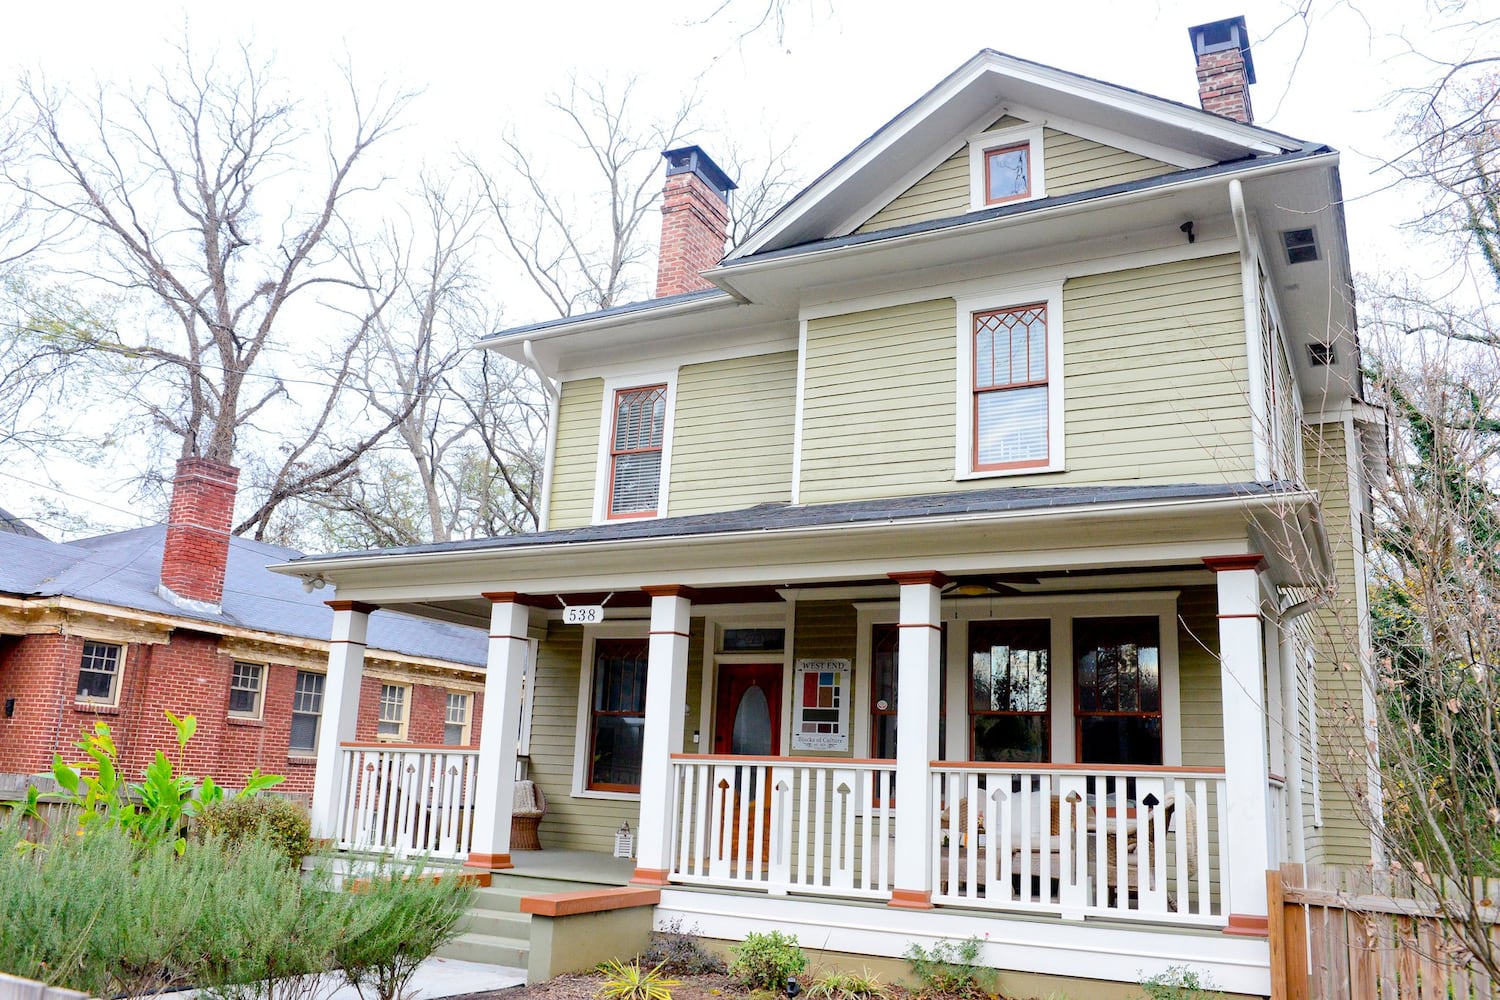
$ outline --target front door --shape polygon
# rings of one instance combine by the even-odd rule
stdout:
[[[783,668],[781,664],[722,664],[719,670],[714,753],[759,756],[774,756],[780,753],[781,692]]]

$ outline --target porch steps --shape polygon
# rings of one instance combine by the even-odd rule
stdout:
[[[520,913],[520,900],[525,896],[597,888],[600,883],[593,881],[577,881],[495,872],[490,886],[476,890],[474,901],[460,925],[462,933],[437,951],[438,957],[523,968],[527,967],[530,948],[530,914]]]

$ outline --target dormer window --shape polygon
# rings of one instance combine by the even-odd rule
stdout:
[[[990,131],[971,137],[969,143],[971,211],[1044,197],[1043,128],[1027,124]]]

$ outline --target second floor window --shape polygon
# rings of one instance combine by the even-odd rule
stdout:
[[[610,447],[609,517],[652,516],[658,511],[668,387],[664,384],[620,390],[616,393]]]
[[[1047,465],[1049,458],[1049,402],[1047,350],[1047,305],[1040,303],[1026,306],[973,313],[973,466],[975,470],[995,470]]]

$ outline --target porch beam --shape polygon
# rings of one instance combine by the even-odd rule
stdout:
[[[1265,936],[1268,932],[1266,874],[1270,864],[1268,817],[1269,774],[1266,726],[1264,633],[1261,606],[1261,573],[1266,566],[1262,557],[1254,554],[1207,558],[1203,562],[1216,574],[1221,672],[1221,691],[1225,766],[1226,806],[1219,824],[1226,839],[1224,868],[1228,883],[1228,935]]]
[[[465,866],[494,872],[511,868],[510,843],[523,679],[527,660],[530,607],[525,596],[511,592],[484,593],[491,602],[491,618],[483,699],[483,724],[480,735],[472,840]]]
[[[336,839],[339,835],[339,812],[342,790],[347,776],[343,774],[343,743],[355,740],[369,619],[376,606],[353,601],[332,600],[325,603],[334,611],[325,682],[321,724],[317,745],[314,789],[310,815],[312,836],[321,839]]]
[[[895,798],[904,808],[896,809],[893,878],[891,906],[916,909],[931,908],[933,856],[932,819],[929,814],[929,762],[938,757],[938,710],[940,703],[941,624],[940,597],[946,578],[938,572],[890,573],[900,587],[897,698],[901,722],[897,744]]]
[[[691,591],[679,585],[644,587],[652,599],[649,639],[636,866],[631,882],[648,885],[666,885],[671,867],[670,846],[673,823],[673,771],[671,755],[683,751],[691,603]]]

